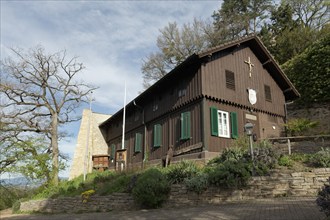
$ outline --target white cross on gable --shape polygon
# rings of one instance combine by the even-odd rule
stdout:
[[[248,59],[248,61],[245,61],[243,62],[249,65],[249,76],[251,79],[252,73],[252,67],[254,67],[254,65],[251,61],[249,56]]]

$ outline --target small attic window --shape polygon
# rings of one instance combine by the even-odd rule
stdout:
[[[234,72],[227,70],[225,70],[226,82],[226,86],[227,88],[235,91],[235,76]]]
[[[266,85],[264,85],[265,96],[265,100],[269,102],[272,102],[272,99],[270,86]]]

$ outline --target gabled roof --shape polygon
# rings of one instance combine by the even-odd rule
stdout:
[[[281,69],[279,65],[272,56],[258,37],[254,35],[249,35],[220,45],[206,50],[198,54],[194,54],[190,56],[184,61],[179,65],[163,77],[142,93],[132,101],[125,106],[128,107],[134,105],[134,101],[138,102],[151,95],[151,96],[160,88],[178,78],[180,74],[178,74],[181,70],[187,68],[191,65],[199,65],[207,60],[209,56],[213,54],[224,50],[242,45],[247,45],[251,49],[262,64],[279,86],[283,92],[285,97],[286,101],[297,99],[300,95],[288,78]],[[123,109],[121,109],[110,118],[101,124],[100,127],[109,122],[110,120],[123,112]]]
[[[243,37],[220,45],[209,49],[205,51],[198,54],[199,58],[203,59],[217,52],[242,45],[246,45],[252,50],[263,66],[270,74],[279,86],[283,92],[285,97],[285,101],[294,100],[300,97],[299,93],[288,78],[284,73],[278,64],[262,42],[257,36],[253,35],[248,35],[250,36]]]

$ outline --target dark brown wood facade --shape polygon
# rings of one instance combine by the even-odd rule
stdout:
[[[299,94],[281,70],[258,38],[250,36],[209,50],[198,55],[193,55],[126,106],[125,145],[127,152],[127,166],[142,166],[144,160],[153,161],[158,163],[165,157],[170,146],[174,147],[174,157],[183,158],[192,154],[202,158],[203,152],[220,152],[231,144],[234,138],[244,134],[244,123],[251,122],[254,126],[254,133],[258,139],[281,136],[285,115],[284,102],[297,98]],[[123,110],[120,110],[108,120],[102,124],[100,128],[109,146],[109,154],[114,155],[115,151],[121,149],[122,127]],[[252,105],[248,97],[248,89],[255,91],[256,95],[256,103]],[[219,122],[219,133],[215,135],[214,124]],[[223,119],[212,119],[212,112],[216,112],[217,116]],[[115,165],[114,161],[110,167]]]

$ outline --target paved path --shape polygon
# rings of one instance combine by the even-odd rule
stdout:
[[[324,220],[325,216],[319,209],[315,202],[315,198],[277,198],[275,199],[268,199],[229,203],[225,203],[218,205],[205,206],[207,205],[184,208],[163,209],[131,211],[119,212],[95,213],[73,214],[40,215],[0,215],[0,220],[18,220],[22,219],[27,220],[40,220],[44,219],[49,220],[60,220],[64,219],[81,220],[89,220],[122,219],[133,220],[176,219],[180,220],[185,219],[203,220],[207,219],[234,220],[240,219],[253,220]]]

